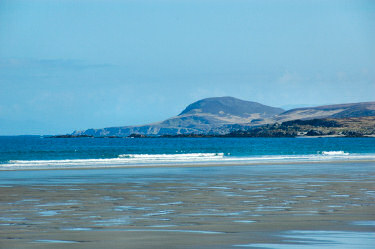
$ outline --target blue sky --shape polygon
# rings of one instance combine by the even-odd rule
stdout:
[[[68,133],[78,129],[141,124],[158,121],[176,115],[187,105],[202,98],[216,96],[232,96],[277,107],[305,105],[316,105],[375,100],[375,1],[315,0],[265,0],[188,0],[123,0],[1,0],[0,5],[0,135],[37,134],[55,134]]]

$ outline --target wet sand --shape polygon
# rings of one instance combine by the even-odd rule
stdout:
[[[0,181],[0,248],[243,248],[306,248],[327,248],[340,236],[346,239],[339,248],[370,248],[375,241],[370,239],[375,233],[375,163],[332,163],[280,165],[261,165],[187,168],[77,170],[31,171],[1,172]]]

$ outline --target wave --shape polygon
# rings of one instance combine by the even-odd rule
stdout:
[[[75,159],[53,160],[11,160],[4,164],[0,164],[0,170],[35,169],[54,169],[77,168],[96,168],[119,167],[153,166],[174,165],[201,165],[220,164],[224,165],[237,164],[243,165],[261,163],[270,163],[305,162],[319,162],[355,160],[375,160],[375,154],[352,154],[342,151],[322,151],[321,153],[306,155],[275,155],[255,156],[237,157],[222,153],[198,153],[176,154],[121,154],[116,158],[94,159]]]
[[[217,162],[223,159],[225,153],[190,153],[188,154],[122,154],[117,157],[119,158],[93,159],[74,159],[52,160],[10,160],[8,163],[0,165],[0,169],[34,169],[57,168],[84,167],[114,167],[127,166],[140,165],[159,164],[182,163],[207,162],[209,161],[213,162]]]
[[[224,157],[224,153],[187,153],[185,154],[123,154],[119,155],[119,158],[126,158],[130,160],[128,161],[145,161],[143,160],[152,161],[203,161],[212,160],[223,159]]]
[[[322,154],[323,155],[333,156],[342,155],[348,155],[350,154],[343,151],[323,151]]]

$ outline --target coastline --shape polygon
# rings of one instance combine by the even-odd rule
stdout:
[[[375,163],[375,159],[364,159],[360,160],[350,159],[337,159],[335,160],[317,160],[281,161],[275,161],[259,162],[261,161],[251,162],[247,161],[241,162],[224,162],[188,163],[190,162],[185,163],[143,164],[130,164],[99,166],[87,166],[53,167],[43,167],[36,168],[28,167],[10,168],[0,167],[0,171],[26,171],[59,170],[79,170],[102,169],[123,169],[130,168],[128,169],[145,168],[183,168],[210,167],[220,167],[251,166],[284,165],[312,164],[318,164],[355,163]]]
[[[88,138],[103,139],[126,139],[141,138],[139,139],[148,138],[375,138],[375,134],[356,135],[344,135],[340,134],[334,135],[310,135],[312,136],[304,135],[291,135],[263,136],[239,135],[228,134],[224,135],[212,134],[189,134],[167,135],[148,135],[136,134],[132,134],[128,136],[103,136],[81,135],[63,135],[43,136],[41,137],[55,139],[55,138],[62,139],[84,139]]]

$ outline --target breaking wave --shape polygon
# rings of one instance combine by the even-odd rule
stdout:
[[[224,155],[224,153],[188,153],[184,154],[123,154],[119,155],[119,158],[126,159],[130,161],[163,161],[173,162],[178,161],[176,162],[183,161],[205,161],[212,160],[223,159]]]
[[[345,156],[350,154],[343,151],[324,151],[323,150],[322,155],[333,156],[345,155]]]
[[[117,157],[119,158],[91,159],[75,159],[53,160],[10,160],[8,163],[0,165],[0,169],[36,169],[59,168],[77,168],[86,167],[90,168],[105,167],[116,167],[140,165],[147,165],[154,164],[159,165],[175,163],[183,163],[206,162],[217,162],[223,159],[225,153],[191,153],[187,154],[122,154]]]
[[[215,164],[224,165],[239,164],[244,165],[248,164],[265,163],[312,162],[342,161],[353,160],[375,160],[375,154],[352,154],[342,151],[323,151],[316,154],[304,155],[274,155],[238,157],[222,153],[198,153],[176,154],[121,154],[116,158],[88,159],[75,159],[53,160],[12,160],[0,165],[0,170],[36,169],[56,169],[79,168],[94,168],[125,167],[148,166],[189,165],[209,165]]]

